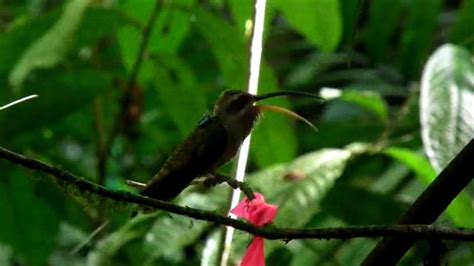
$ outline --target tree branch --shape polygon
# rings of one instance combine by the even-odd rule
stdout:
[[[441,215],[451,202],[469,183],[472,179],[474,175],[472,168],[474,164],[474,138],[462,150],[415,201],[398,222],[400,224],[432,224]],[[398,238],[383,238],[363,262],[363,265],[395,265],[411,247],[414,243],[416,239]]]
[[[78,191],[97,194],[99,196],[123,203],[130,203],[149,208],[157,209],[184,216],[217,224],[230,226],[236,229],[247,232],[254,235],[259,235],[268,239],[279,239],[287,241],[294,239],[344,239],[366,237],[395,236],[406,239],[419,239],[436,238],[449,240],[468,241],[474,241],[474,230],[468,229],[453,229],[437,227],[433,225],[413,225],[365,226],[338,228],[307,228],[303,229],[270,227],[260,228],[247,223],[214,213],[210,211],[201,210],[184,206],[180,206],[164,201],[157,200],[127,192],[114,191],[74,175],[57,167],[49,165],[38,160],[32,159],[0,147],[0,157],[9,161],[27,168],[39,171],[53,176],[63,190],[65,188],[65,184],[74,186]]]

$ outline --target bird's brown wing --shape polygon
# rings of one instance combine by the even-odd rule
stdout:
[[[201,120],[198,126],[172,154],[157,174],[148,182],[146,187],[141,192],[141,194],[150,197],[163,200],[168,200],[175,197],[190,184],[193,179],[203,175],[212,171],[216,161],[220,159],[226,150],[228,135],[226,130],[218,118],[206,116]]]

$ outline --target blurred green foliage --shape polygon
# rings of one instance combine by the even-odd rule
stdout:
[[[270,202],[281,206],[275,225],[287,227],[318,227],[393,223],[425,187],[474,134],[474,91],[472,55],[474,48],[474,1],[306,0],[267,0],[265,39],[259,91],[294,90],[318,93],[329,100],[323,104],[307,99],[278,99],[270,102],[294,110],[318,125],[318,133],[303,124],[272,114],[266,115],[255,129],[252,140],[248,182]],[[212,109],[215,100],[223,89],[246,89],[250,34],[245,28],[253,13],[253,0],[189,0],[161,1],[157,18],[151,27],[150,39],[135,84],[129,84],[146,24],[156,3],[148,0],[0,0],[0,106],[31,93],[40,97],[0,112],[0,145],[55,164],[113,189],[127,189],[124,179],[146,181],[157,171],[172,151],[196,125],[201,116]],[[129,219],[129,208],[111,203],[95,204],[65,194],[44,176],[0,161],[0,265],[215,265],[222,233],[217,226],[165,213],[149,214]],[[271,265],[356,265],[366,256],[375,243],[373,239],[344,241],[306,240],[289,242],[266,241],[267,263]],[[225,214],[229,191],[225,185],[209,189],[193,186],[182,193],[175,202]],[[468,188],[451,205],[439,221],[447,225],[472,227],[474,189]],[[473,265],[474,245],[447,241],[449,265]],[[112,144],[105,166],[105,178],[101,178],[98,163],[116,120],[125,126]],[[405,257],[401,264],[422,263],[428,244],[421,240]],[[248,234],[237,232],[230,260],[237,263],[249,241]],[[86,240],[91,232],[104,220],[110,221],[108,228],[74,254],[70,252]],[[121,96],[128,88],[131,92],[125,105]],[[221,172],[230,173],[230,166],[225,166]]]

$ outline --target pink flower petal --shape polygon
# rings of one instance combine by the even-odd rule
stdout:
[[[275,218],[278,208],[277,206],[265,203],[263,195],[258,193],[254,193],[256,198],[250,201],[246,198],[239,203],[235,208],[231,210],[231,213],[236,215],[237,217],[242,218],[246,220],[250,223],[258,226],[262,226],[271,222]]]
[[[243,257],[240,265],[243,266],[265,266],[264,253],[264,239],[260,237],[255,237]]]
[[[263,204],[255,206],[256,207],[252,212],[250,216],[250,220],[249,222],[257,226],[262,226],[271,222],[275,218],[278,208],[277,206],[268,204]]]
[[[246,197],[230,212],[238,217],[246,220],[252,224],[260,227],[273,221],[278,211],[278,206],[269,204],[266,203],[262,194],[254,193],[255,199],[249,201]],[[241,262],[241,266],[265,266],[264,253],[264,242],[262,237],[256,236],[248,248]]]

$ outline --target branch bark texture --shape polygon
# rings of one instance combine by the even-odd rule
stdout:
[[[180,215],[221,225],[227,225],[239,230],[247,232],[254,235],[259,235],[268,239],[278,239],[288,241],[294,239],[345,239],[366,237],[395,236],[402,239],[419,239],[436,238],[449,240],[468,241],[474,241],[474,230],[466,229],[454,229],[438,227],[433,225],[393,225],[383,226],[377,225],[337,228],[307,228],[303,229],[293,228],[280,228],[269,226],[262,228],[256,227],[250,224],[208,211],[177,205],[164,201],[157,200],[145,197],[128,192],[123,192],[111,190],[79,177],[59,168],[22,155],[0,147],[0,157],[13,163],[27,168],[45,173],[53,176],[60,185],[65,184],[74,186],[77,190],[87,193],[93,193],[105,198],[113,200],[117,202],[135,204],[143,207],[161,210]]]

